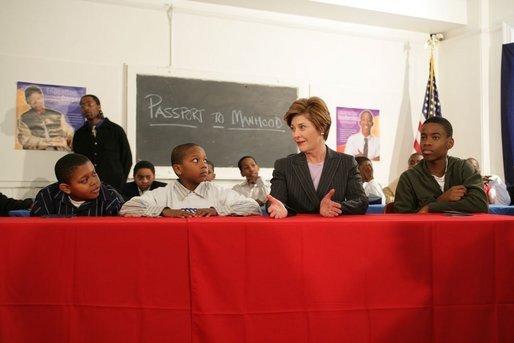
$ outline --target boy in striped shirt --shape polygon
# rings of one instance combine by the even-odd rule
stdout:
[[[39,191],[35,199],[31,212],[31,216],[117,216],[124,201],[122,196],[112,187],[101,182],[92,163],[86,156],[80,154],[72,153],[64,156],[57,161],[55,167],[55,173],[58,181],[46,187]]]

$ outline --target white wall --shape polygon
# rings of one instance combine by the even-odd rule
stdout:
[[[442,115],[451,122],[454,130],[455,147],[448,153],[454,156],[465,158],[473,156],[480,160],[482,153],[481,129],[483,125],[481,117],[481,74],[480,44],[478,35],[462,36],[440,43],[439,53],[438,88],[440,96]]]
[[[171,31],[166,10],[157,7],[147,8],[125,6],[121,0],[111,4],[74,0],[27,1],[3,0],[0,7],[0,117],[2,125],[0,140],[2,160],[9,161],[10,168],[0,169],[0,189],[9,194],[19,196],[21,192],[34,193],[33,186],[41,186],[53,180],[53,166],[60,153],[14,150],[14,109],[16,80],[87,87],[87,91],[99,95],[106,116],[126,127],[127,119],[123,65],[168,66],[200,72],[236,75],[243,80],[247,77],[258,77],[276,80],[295,80],[308,85],[311,94],[324,97],[333,113],[336,106],[380,108],[382,149],[382,161],[375,164],[376,176],[384,185],[405,169],[421,107],[428,74],[428,51],[422,47],[428,37],[426,33],[396,30],[259,11],[180,1],[173,3]],[[445,41],[439,53],[438,83],[444,113],[456,127],[464,126],[466,130],[457,129],[455,155],[465,157],[483,149],[480,130],[473,129],[470,123],[481,119],[479,99],[481,76],[474,71],[481,68],[479,41],[475,36]],[[327,143],[335,147],[335,124]],[[169,147],[163,146],[164,153],[169,153]]]
[[[87,91],[99,96],[105,114],[114,121],[126,125],[124,91],[123,63],[166,65],[169,59],[169,31],[168,18],[165,11],[150,10],[79,1],[60,0],[36,1],[3,0],[0,4],[0,86],[0,139],[2,166],[0,170],[0,191],[13,196],[33,196],[36,188],[54,181],[53,164],[63,154],[58,152],[14,150],[16,81],[28,81],[51,84],[87,87]]]
[[[484,174],[496,174],[503,177],[503,161],[501,133],[500,90],[501,62],[501,52],[503,41],[503,24],[507,22],[514,22],[514,2],[507,0],[482,1],[468,0],[468,26],[448,33],[448,39],[442,42],[439,51],[439,89],[441,96],[443,115],[451,121],[456,132],[456,145],[452,152],[456,156],[463,157],[472,156],[479,160]]]

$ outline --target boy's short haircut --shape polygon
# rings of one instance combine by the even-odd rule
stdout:
[[[453,129],[451,123],[446,119],[440,116],[434,116],[427,118],[423,124],[423,125],[429,123],[434,123],[442,125],[446,132],[449,138],[453,136]]]
[[[207,160],[206,162],[210,167],[211,165],[213,172],[215,169],[215,167],[213,162],[209,160]]]
[[[133,172],[133,176],[135,177],[138,170],[143,168],[150,169],[155,176],[155,169],[154,165],[150,162],[145,160],[141,160],[135,164]]]
[[[177,164],[181,164],[183,161],[185,157],[188,150],[194,147],[201,147],[201,146],[195,143],[186,143],[177,146],[172,150],[171,155],[171,165]]]
[[[85,164],[90,161],[87,157],[81,154],[75,153],[71,153],[62,157],[56,162],[55,167],[55,174],[57,179],[59,183],[68,183],[72,175],[76,168]]]
[[[241,157],[238,162],[238,167],[241,172],[242,170],[242,164],[243,160],[247,159],[248,158],[254,159],[253,160],[256,164],[257,162],[253,156],[247,155],[242,157]]]
[[[356,156],[355,159],[359,166],[366,161],[371,161],[368,157],[362,156]]]

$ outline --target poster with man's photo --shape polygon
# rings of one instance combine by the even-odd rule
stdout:
[[[376,109],[355,108],[343,107],[336,107],[336,118],[337,130],[336,134],[337,146],[337,151],[346,153],[355,156],[364,156],[373,161],[380,161],[380,111]]]
[[[44,84],[18,81],[16,92],[16,126],[15,149],[36,150],[71,151],[71,145],[74,132],[84,123],[79,104],[82,96],[86,94],[86,87],[80,87]]]

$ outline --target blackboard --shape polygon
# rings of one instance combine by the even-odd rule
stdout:
[[[169,166],[171,149],[177,145],[190,142],[200,144],[205,150],[208,158],[218,167],[237,167],[238,160],[245,155],[253,155],[261,167],[272,168],[275,160],[297,151],[296,145],[292,139],[290,129],[282,119],[292,102],[298,97],[298,88],[290,87],[174,77],[136,74],[137,97],[136,102],[136,160],[150,160],[157,166]]]

